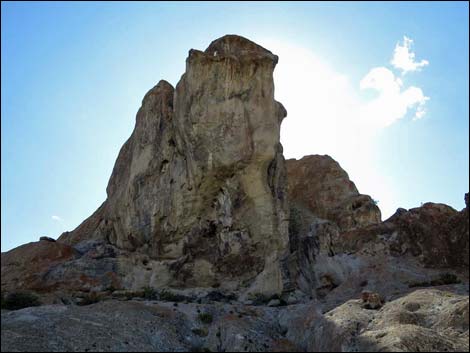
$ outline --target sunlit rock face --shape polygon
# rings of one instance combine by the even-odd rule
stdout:
[[[121,149],[107,188],[108,198],[98,211],[75,230],[60,237],[60,241],[75,245],[83,241],[104,240],[121,249],[148,255],[150,260],[159,262],[160,280],[155,280],[155,285],[194,286],[207,286],[220,285],[235,289],[241,285],[250,287],[250,291],[273,294],[282,292],[282,285],[279,259],[288,244],[285,169],[281,146],[279,142],[280,124],[286,113],[282,105],[274,100],[273,71],[278,59],[273,53],[240,36],[229,35],[212,42],[206,51],[190,50],[186,63],[186,70],[175,90],[169,83],[162,81],[147,93],[138,112],[134,132]]]

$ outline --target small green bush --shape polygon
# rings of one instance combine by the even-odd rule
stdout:
[[[439,275],[439,277],[430,281],[416,282],[410,283],[409,286],[410,288],[417,287],[426,287],[437,286],[453,284],[460,284],[461,280],[455,275],[450,273],[443,273]]]
[[[212,323],[213,319],[213,316],[209,313],[200,313],[198,316],[199,320],[203,323],[205,324],[209,324]]]
[[[3,309],[12,310],[16,310],[28,307],[37,306],[41,305],[39,298],[35,295],[31,293],[25,292],[13,292],[4,296],[2,293],[1,308]]]

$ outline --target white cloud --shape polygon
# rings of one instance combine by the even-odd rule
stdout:
[[[380,173],[380,158],[377,145],[378,135],[388,126],[408,115],[412,115],[414,120],[422,118],[425,113],[424,107],[428,98],[419,87],[406,87],[402,79],[395,77],[394,73],[385,67],[372,68],[360,82],[351,82],[348,76],[336,70],[310,50],[275,40],[261,40],[256,41],[279,56],[279,62],[274,73],[276,99],[286,107],[288,114],[281,127],[281,140],[286,158],[299,158],[311,154],[328,154],[339,162],[359,188],[360,192],[368,194],[379,201],[384,218],[390,216],[397,208],[398,193],[389,177]],[[375,96],[365,98],[369,92],[375,92]]]
[[[406,116],[409,109],[416,108],[414,120],[422,118],[425,113],[424,106],[429,97],[425,96],[420,88],[412,86],[402,92],[403,81],[395,77],[391,70],[384,67],[373,68],[361,81],[360,84],[360,90],[371,89],[375,90],[380,94],[377,98],[365,104],[361,109],[360,117],[364,120],[364,123],[379,128],[387,127],[396,121]]]
[[[418,70],[423,67],[429,64],[429,61],[423,59],[419,62],[415,62],[415,53],[410,50],[413,44],[413,40],[405,36],[404,35],[403,42],[403,46],[399,43],[396,44],[393,56],[391,63],[395,68],[402,70],[402,74]]]
[[[56,215],[54,215],[50,218],[53,220],[58,222],[62,222],[63,220],[62,218]]]

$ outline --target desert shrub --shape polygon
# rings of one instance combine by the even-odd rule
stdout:
[[[159,300],[165,301],[180,302],[187,300],[188,300],[188,297],[184,296],[185,295],[176,294],[170,291],[166,290],[162,290],[159,295]]]
[[[197,345],[190,347],[190,351],[193,352],[211,352],[211,350],[209,348],[198,345]]]
[[[144,287],[142,293],[142,297],[146,299],[154,300],[158,299],[158,293],[154,288],[150,287],[146,286],[148,287]]]
[[[436,279],[431,281],[431,285],[434,286],[440,285],[457,284],[461,283],[460,279],[455,275],[450,273],[443,273],[438,276],[440,277]]]
[[[224,302],[228,302],[232,300],[236,300],[237,298],[237,296],[231,293],[232,294],[226,294],[222,293],[219,291],[211,291],[204,297],[207,299],[213,301]]]
[[[204,328],[194,328],[196,329],[192,329],[192,332],[196,335],[202,337],[206,337],[208,334],[208,330]]]
[[[107,287],[106,290],[107,291],[111,293],[112,293],[118,289],[112,285],[111,285]]]
[[[429,282],[423,281],[425,282],[412,282],[408,283],[408,287],[410,288],[421,287],[428,287],[430,286],[430,282]]]
[[[443,273],[438,276],[439,277],[430,281],[417,282],[413,282],[409,284],[410,289],[411,288],[416,287],[427,287],[445,285],[453,284],[457,284],[461,283],[461,281],[456,275],[449,273]]]
[[[38,297],[32,293],[24,292],[13,292],[6,295],[6,296],[2,295],[1,306],[2,309],[12,310],[16,310],[28,307],[37,306],[41,304]]]
[[[102,299],[100,295],[99,294],[95,292],[90,292],[92,293],[87,294],[84,296],[82,298],[77,304],[81,306],[84,306],[93,304],[98,302]]]
[[[205,324],[209,324],[212,323],[213,319],[213,316],[209,313],[200,313],[198,316],[199,320],[203,323]]]
[[[272,298],[260,293],[257,293],[251,296],[251,300],[252,300],[254,305],[263,305],[268,303],[271,299]]]
[[[275,295],[269,296],[259,293],[257,293],[253,295],[249,298],[253,301],[253,305],[267,305],[270,301],[275,299],[279,300],[281,305],[285,305],[286,303],[279,295]]]

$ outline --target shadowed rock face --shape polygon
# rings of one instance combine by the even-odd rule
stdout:
[[[429,203],[409,210],[399,209],[397,213],[384,222],[380,222],[380,211],[369,196],[360,194],[344,170],[329,156],[312,155],[298,160],[286,160],[290,211],[289,236],[289,255],[283,264],[292,288],[299,288],[304,292],[323,301],[328,308],[334,307],[343,301],[359,295],[364,288],[389,294],[406,291],[410,287],[442,282],[442,278],[468,278],[469,239],[468,230],[468,206],[460,212],[443,204]]]
[[[13,291],[19,288],[26,288],[34,290],[55,290],[55,284],[44,283],[43,279],[45,274],[56,265],[75,259],[77,256],[77,251],[70,246],[56,242],[51,242],[43,240],[38,242],[25,244],[3,254],[1,258],[1,269],[2,291]]]
[[[338,275],[332,268],[330,264],[323,266],[321,256],[334,256],[337,247],[342,245],[342,232],[350,231],[381,223],[381,214],[380,210],[370,196],[360,194],[348,175],[337,162],[327,155],[310,155],[298,160],[292,159],[286,160],[286,166],[288,178],[288,194],[290,210],[289,237],[289,247],[290,255],[284,263],[284,269],[291,281],[291,286],[300,288],[304,292],[322,297],[328,292],[335,288],[343,281],[345,274]],[[342,267],[338,264],[332,267]]]
[[[288,177],[288,193],[291,206],[298,209],[304,208],[317,217],[331,221],[337,224],[341,230],[347,230],[381,222],[381,212],[369,195],[360,195],[355,185],[349,178],[348,174],[342,169],[340,165],[329,156],[311,155],[298,160],[290,159],[286,161]]]
[[[288,243],[286,210],[284,161],[279,140],[280,124],[286,113],[282,105],[274,100],[273,70],[277,62],[277,56],[245,38],[229,35],[212,42],[206,51],[190,50],[186,63],[186,71],[174,90],[169,83],[162,81],[147,93],[138,112],[134,132],[121,149],[107,188],[108,198],[98,211],[75,230],[62,235],[59,241],[73,245],[92,240],[103,240],[121,249],[148,255],[152,261],[160,261],[161,272],[167,272],[158,285],[193,286],[210,286],[223,283],[234,289],[243,281],[252,286],[251,290],[273,294],[282,292],[282,285],[278,259]]]

